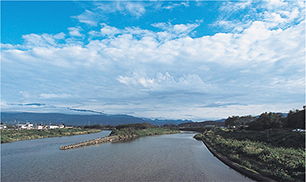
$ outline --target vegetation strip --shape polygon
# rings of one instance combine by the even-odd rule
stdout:
[[[35,129],[27,130],[21,129],[23,130],[1,130],[1,143],[6,143],[23,140],[37,139],[42,138],[56,137],[69,136],[87,134],[101,132],[101,129],[93,129],[73,128],[57,128],[59,129],[39,130]]]
[[[112,131],[110,135],[105,137],[95,139],[74,144],[63,146],[60,147],[60,150],[65,150],[74,149],[78,148],[83,147],[100,144],[102,143],[115,142],[127,140],[144,136],[149,136],[167,134],[172,134],[181,132],[178,130],[172,130],[168,128],[161,127],[157,127],[146,123],[141,123],[143,124],[131,124],[119,125],[113,130]]]
[[[305,181],[305,133],[298,133],[286,130],[282,130],[270,131],[270,130],[258,132],[254,131],[249,131],[225,129],[206,129],[202,134],[198,134],[194,136],[197,140],[202,140],[205,144],[213,152],[215,150],[220,155],[214,155],[222,160],[224,158],[238,164],[233,167],[238,166],[262,175],[269,178],[279,181]],[[296,141],[288,146],[289,141]],[[263,181],[269,181],[268,179]]]
[[[255,171],[249,169],[236,163],[232,161],[231,161],[224,156],[219,153],[215,150],[206,142],[205,143],[205,139],[202,139],[203,142],[212,154],[225,164],[232,168],[233,169],[246,176],[257,181],[275,182],[275,180],[265,177]]]

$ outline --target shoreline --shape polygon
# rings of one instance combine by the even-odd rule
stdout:
[[[246,176],[247,177],[257,181],[275,182],[277,182],[276,181],[270,178],[264,176],[259,173],[245,167],[234,162],[230,160],[226,157],[219,153],[212,147],[203,139],[201,140],[211,153],[222,162],[231,168],[240,173]]]
[[[152,136],[168,134],[174,134],[176,133],[164,131],[163,133],[146,133],[146,135],[131,134],[121,135],[111,135],[100,138],[90,140],[77,143],[63,146],[60,146],[60,150],[67,150],[79,148],[105,143],[114,142],[124,141],[134,139],[146,136]],[[143,130],[138,130],[141,131],[145,131]],[[178,131],[177,133],[179,133]]]
[[[39,139],[49,138],[58,137],[66,137],[79,135],[92,134],[101,132],[103,130],[97,129],[80,129],[82,130],[74,129],[53,129],[49,131],[50,130],[37,130],[31,129],[33,130],[1,130],[1,144],[10,143],[18,141],[30,140]],[[8,131],[14,131],[10,133]]]

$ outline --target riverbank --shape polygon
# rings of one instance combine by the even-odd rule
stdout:
[[[221,161],[225,164],[232,168],[233,169],[246,176],[257,181],[275,182],[276,182],[275,180],[268,178],[264,176],[263,176],[257,172],[253,170],[249,169],[230,160],[226,157],[217,152],[214,148],[210,146],[208,142],[206,142],[203,138],[202,141],[211,153]]]
[[[1,130],[1,143],[8,143],[16,141],[25,140],[35,139],[44,138],[57,137],[68,136],[79,135],[95,133],[103,131],[100,129],[93,129],[73,128],[57,128],[59,129],[39,130],[35,129],[27,130]]]
[[[264,131],[260,132],[250,131],[244,131],[224,129],[207,129],[201,134],[195,135],[195,138],[203,141],[216,157],[217,157],[226,164],[232,167],[238,171],[241,169],[241,173],[245,174],[256,180],[263,181],[269,181],[270,178],[279,181],[305,181],[305,136],[301,133],[294,133],[287,131]],[[255,178],[261,175],[269,178],[268,179],[257,179]],[[289,141],[293,140],[296,142],[289,144],[283,141]]]
[[[180,133],[180,131],[178,130],[174,130],[167,128],[162,127],[158,127],[145,123],[141,123],[143,124],[134,124],[118,125],[110,134],[110,135],[105,137],[81,142],[69,145],[63,146],[60,147],[60,150],[65,150],[74,149],[78,148],[83,147],[100,144],[102,143],[115,142],[128,140],[145,136],[161,135],[166,134],[171,134]]]

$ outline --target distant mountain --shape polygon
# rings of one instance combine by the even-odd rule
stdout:
[[[186,122],[191,122],[187,120],[155,120],[139,118],[127,115],[116,115],[96,114],[86,115],[72,114],[50,113],[38,113],[16,112],[12,113],[8,112],[1,112],[1,121],[5,124],[12,124],[23,123],[27,122],[41,124],[62,124],[78,126],[86,125],[90,124],[91,125],[95,124],[108,125],[113,125],[115,126],[121,124],[143,123],[144,122],[155,125],[173,124],[177,125]]]
[[[213,120],[216,122],[225,122],[226,119],[220,119],[218,120]]]

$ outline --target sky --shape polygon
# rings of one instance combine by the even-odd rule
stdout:
[[[225,118],[235,115],[258,115],[264,112],[287,112],[292,109],[301,109],[305,103],[305,0],[291,1],[273,0],[251,1],[235,1],[1,1],[1,112],[51,112],[70,113],[79,110],[109,114],[127,114],[137,117],[165,119],[188,119],[196,121]]]

